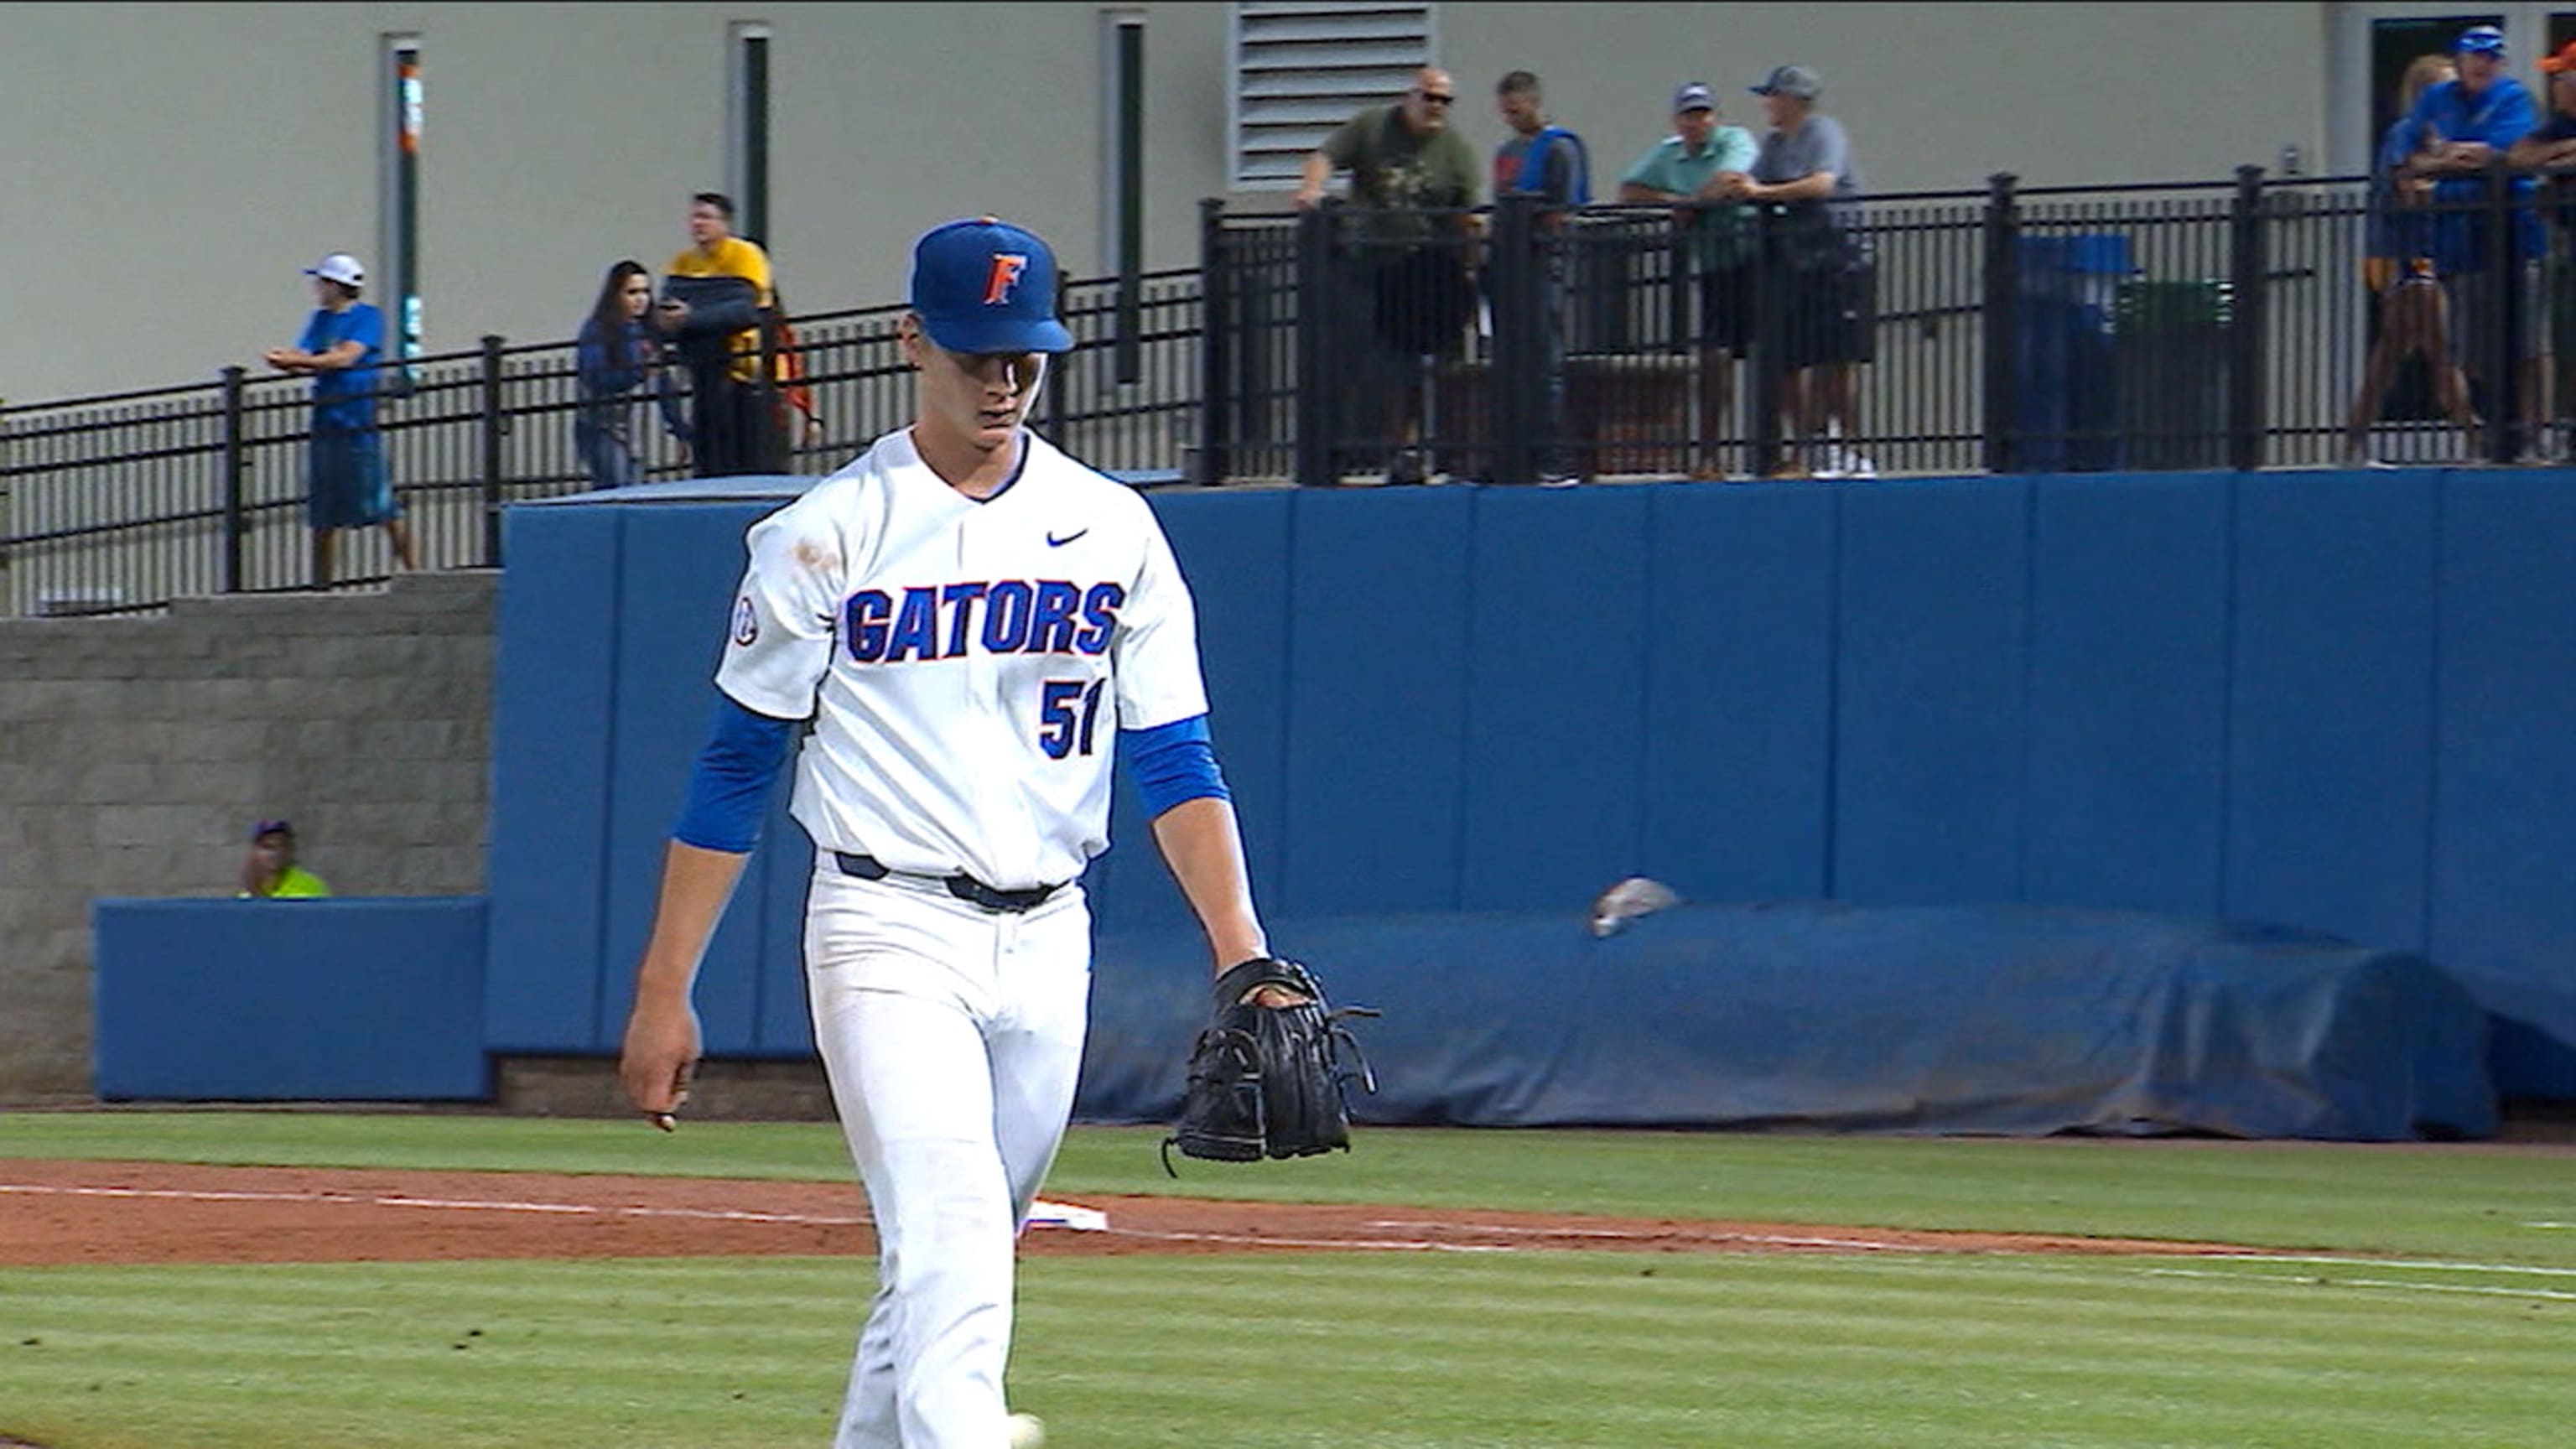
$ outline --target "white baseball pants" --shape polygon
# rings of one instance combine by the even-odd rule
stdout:
[[[1090,918],[1078,885],[1021,914],[990,912],[949,895],[939,883],[897,876],[874,882],[843,875],[821,852],[808,906],[806,963],[814,1031],[879,1240],[879,1287],[859,1338],[835,1449],[1003,1449],[1009,1435],[1003,1384],[1012,1328],[1016,1238],[1065,1132],[1082,1052],[1090,974]]]

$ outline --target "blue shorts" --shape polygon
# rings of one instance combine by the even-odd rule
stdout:
[[[372,430],[316,430],[310,439],[308,461],[308,521],[313,529],[347,529],[383,524],[401,516],[385,468],[379,432]]]

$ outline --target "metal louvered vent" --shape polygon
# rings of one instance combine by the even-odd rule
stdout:
[[[1397,100],[1410,84],[1414,72],[1432,60],[1432,5],[1426,4],[1246,2],[1234,4],[1230,179],[1238,190],[1291,190],[1296,186],[1303,157],[1357,110]]]

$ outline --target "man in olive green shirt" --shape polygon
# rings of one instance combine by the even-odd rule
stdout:
[[[1671,203],[1676,225],[1692,229],[1691,263],[1700,276],[1700,452],[1692,476],[1706,481],[1724,477],[1720,440],[1733,433],[1733,359],[1747,349],[1752,327],[1751,208],[1723,197],[1733,181],[1748,178],[1760,148],[1747,128],[1719,122],[1713,92],[1703,81],[1679,86],[1673,101],[1675,132],[1641,156],[1622,177],[1618,200],[1630,204]]]
[[[1319,206],[1334,173],[1351,172],[1350,202],[1362,212],[1354,229],[1370,278],[1376,334],[1402,362],[1401,381],[1386,390],[1388,443],[1394,450],[1386,482],[1424,482],[1426,471],[1419,444],[1422,375],[1418,359],[1455,356],[1473,309],[1474,220],[1466,211],[1478,204],[1479,164],[1472,147],[1448,125],[1457,94],[1447,71],[1425,67],[1399,103],[1364,110],[1340,126],[1305,158],[1295,203],[1301,211]],[[1327,360],[1308,359],[1310,369]]]

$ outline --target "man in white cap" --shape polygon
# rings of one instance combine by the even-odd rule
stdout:
[[[269,349],[263,358],[272,368],[313,377],[313,413],[308,446],[308,521],[312,529],[311,587],[328,588],[332,580],[336,531],[379,525],[385,528],[394,559],[404,570],[418,567],[413,541],[389,482],[376,423],[376,367],[383,354],[385,326],[380,309],[359,300],[366,279],[362,263],[351,253],[333,252],[309,269],[318,304],[294,346]]]

